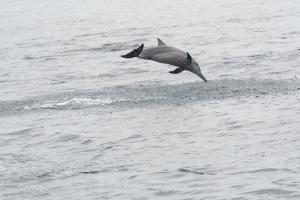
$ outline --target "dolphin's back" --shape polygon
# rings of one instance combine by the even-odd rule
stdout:
[[[147,59],[162,63],[169,64],[180,67],[185,67],[188,63],[187,56],[186,52],[183,51],[174,47],[166,46],[159,46],[155,47],[144,49],[138,57],[140,58]]]

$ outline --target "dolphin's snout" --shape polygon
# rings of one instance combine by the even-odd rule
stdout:
[[[195,73],[204,81],[207,82],[207,80],[203,75],[201,72],[197,72],[199,73]]]
[[[207,82],[207,80],[202,73],[200,69],[200,68],[197,63],[194,65],[192,65],[192,70],[190,71],[194,73],[201,78],[204,82]]]

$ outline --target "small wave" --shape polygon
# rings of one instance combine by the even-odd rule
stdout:
[[[100,171],[83,171],[79,173],[83,174],[96,174],[102,172]]]
[[[204,172],[192,170],[183,168],[180,168],[179,171],[185,173],[191,173],[200,175],[204,175]]]
[[[294,193],[295,193],[295,191],[285,190],[283,189],[272,188],[268,189],[264,189],[256,190],[244,193],[246,194],[261,195],[288,195]]]
[[[33,130],[30,128],[29,129],[25,129],[11,132],[5,134],[10,135],[19,135],[17,136],[21,135],[25,135],[29,133],[31,133],[29,132]]]
[[[244,171],[232,173],[230,175],[246,174],[251,173],[264,173],[271,172],[269,173],[280,172],[293,172],[289,169],[285,168],[263,168],[261,169],[252,170],[248,171]]]

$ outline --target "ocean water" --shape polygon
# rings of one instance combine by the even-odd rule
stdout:
[[[214,200],[267,200],[300,199],[300,6],[300,0],[258,0],[250,1],[244,0],[200,1],[180,0],[129,0],[90,0],[84,1],[74,0],[52,1],[30,0],[1,0],[0,17],[0,200],[60,200],[85,200],[120,199],[145,200],[149,199]],[[157,45],[156,36],[166,43],[188,51],[198,62],[208,82],[205,83],[192,73],[185,72],[175,75],[168,73],[174,67],[140,59],[124,59],[119,57],[143,43],[147,46]]]

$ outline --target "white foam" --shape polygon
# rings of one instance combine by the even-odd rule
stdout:
[[[52,102],[40,104],[39,103],[32,105],[34,106],[29,106],[27,105],[23,107],[23,108],[27,110],[36,109],[59,109],[78,108],[83,108],[93,106],[98,106],[96,105],[102,106],[111,104],[117,102],[126,101],[126,99],[122,99],[102,98],[89,98],[83,97],[85,98],[77,97],[73,97],[75,98],[68,99],[68,100]]]

